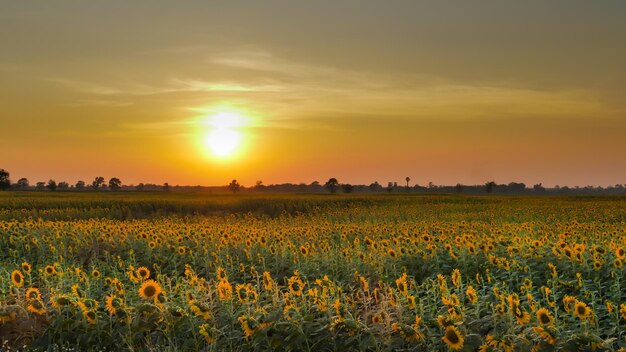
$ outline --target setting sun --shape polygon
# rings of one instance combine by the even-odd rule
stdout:
[[[242,143],[243,135],[239,129],[246,124],[248,118],[242,114],[230,111],[222,111],[208,116],[205,121],[209,128],[205,137],[205,145],[213,156],[221,158],[229,158],[234,156],[240,148]]]
[[[222,157],[226,157],[232,155],[239,145],[241,138],[241,134],[237,131],[231,129],[225,128],[218,128],[210,132],[207,138],[206,142],[212,153],[216,156]]]

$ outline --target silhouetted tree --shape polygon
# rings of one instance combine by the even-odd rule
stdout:
[[[96,177],[92,183],[91,187],[95,190],[97,190],[99,189],[104,185],[105,181],[104,177],[98,176],[100,177]]]
[[[122,184],[121,180],[118,178],[114,178],[116,177],[109,179],[109,187],[111,191],[116,191],[120,189]]]
[[[338,180],[335,178],[330,178],[325,184],[324,186],[332,193],[336,193],[337,189],[339,185]]]
[[[42,181],[36,183],[36,189],[39,190],[44,190],[46,186],[46,183]]]
[[[394,186],[393,182],[388,182],[387,189],[388,192],[392,192],[394,187]]]
[[[496,184],[494,181],[490,181],[485,184],[485,189],[488,194],[492,193]]]
[[[462,193],[463,189],[463,185],[459,183],[457,183],[457,185],[455,187],[456,193]]]
[[[80,180],[75,184],[75,188],[79,190],[83,190],[84,189],[86,184],[85,183],[84,181]]]
[[[347,193],[348,194],[353,192],[354,187],[350,184],[343,184],[341,185],[342,191],[343,193]]]
[[[408,193],[409,191],[409,187],[410,177],[407,176],[405,179],[406,181],[406,189]]]
[[[18,188],[24,190],[28,188],[29,187],[29,183],[28,179],[24,178],[22,178],[18,180],[17,183]]]
[[[47,184],[46,187],[47,188],[51,191],[55,191],[57,188],[57,184],[55,180],[50,179]]]
[[[135,186],[135,190],[138,191],[143,191],[145,187],[146,186],[142,183],[139,183],[139,184]]]
[[[372,192],[378,192],[382,191],[383,187],[376,181],[375,182],[370,184],[369,186],[369,190]]]
[[[229,185],[228,184],[228,189],[230,190],[234,193],[238,192],[241,186],[236,179],[233,179]]]
[[[8,190],[11,186],[10,177],[10,173],[4,169],[0,169],[0,191]]]
[[[538,183],[533,186],[533,190],[537,193],[543,193],[545,192],[545,188],[542,185],[542,183]]]
[[[169,182],[168,184],[167,182],[163,184],[163,190],[167,192],[171,191],[170,190],[170,187]]]
[[[58,188],[62,190],[67,190],[69,187],[69,183],[68,183],[64,181],[58,183]]]

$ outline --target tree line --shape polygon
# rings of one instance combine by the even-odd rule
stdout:
[[[235,178],[226,186],[170,186],[167,182],[161,185],[153,184],[123,185],[122,181],[116,177],[111,178],[107,181],[104,177],[98,176],[89,184],[81,180],[72,185],[63,181],[58,183],[51,179],[46,182],[37,182],[32,186],[27,178],[19,178],[15,183],[11,182],[9,172],[0,168],[0,190],[4,190],[69,191],[169,191],[173,190],[181,192],[230,192],[237,193],[241,192],[274,193],[329,193],[333,194],[370,193],[402,193],[447,194],[507,194],[514,195],[533,194],[537,195],[554,194],[626,194],[626,184],[617,184],[609,187],[593,186],[579,187],[557,186],[549,188],[545,187],[540,183],[530,187],[523,183],[512,182],[505,184],[499,184],[494,181],[490,181],[480,185],[465,185],[459,183],[455,185],[436,185],[430,181],[427,185],[410,184],[411,177],[405,177],[403,185],[390,180],[385,186],[376,181],[369,184],[358,184],[342,183],[336,178],[331,178],[323,184],[317,181],[308,184],[304,183],[295,184],[291,183],[265,185],[262,181],[257,181],[254,186],[248,187],[243,186]]]

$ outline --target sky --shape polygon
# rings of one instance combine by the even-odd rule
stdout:
[[[400,182],[409,176],[412,184],[482,184],[488,181],[551,185],[607,185],[626,184],[626,1],[555,0],[551,1],[447,1],[294,0],[244,1],[79,0],[31,1],[0,0],[0,167],[9,171],[14,182],[23,176],[31,181],[91,181],[97,176],[120,178],[124,184],[223,185],[236,178],[243,185],[321,181],[334,177],[341,182],[357,184]]]

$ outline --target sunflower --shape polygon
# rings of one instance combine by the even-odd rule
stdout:
[[[216,270],[217,281],[218,280],[227,280],[227,276],[224,268],[220,267],[219,266]]]
[[[54,295],[51,299],[52,306],[55,308],[61,308],[65,306],[69,305],[72,303],[68,296],[62,295]]]
[[[190,307],[191,311],[197,316],[201,317],[206,321],[207,321],[212,318],[209,308],[202,304],[201,304],[194,302]]]
[[[139,279],[143,281],[143,280],[147,280],[150,276],[150,270],[144,266],[142,266],[136,270],[136,274]]]
[[[83,315],[86,319],[88,323],[93,325],[96,324],[97,320],[97,315],[95,311],[93,310],[88,310],[83,312]]]
[[[398,291],[404,296],[407,296],[408,294],[407,276],[405,272],[400,278],[396,279],[396,283]]]
[[[300,246],[299,251],[300,249],[300,251],[303,256],[307,256],[309,253],[309,249],[305,246]]]
[[[622,303],[621,305],[620,303],[619,311],[623,319],[626,319],[626,304]]]
[[[461,282],[461,274],[459,270],[460,269],[454,269],[451,277],[453,285],[457,287],[457,288],[460,286]]]
[[[466,291],[466,295],[468,299],[472,304],[476,304],[477,302],[477,295],[475,289],[472,287],[474,286],[469,285]]]
[[[593,266],[594,270],[598,271],[602,269],[602,262],[600,260],[596,260],[593,262]]]
[[[379,313],[372,316],[371,320],[373,324],[378,324],[382,323],[383,319],[381,314]]]
[[[203,336],[205,340],[208,344],[212,344],[216,341],[215,332],[210,328],[208,324],[202,324],[199,328],[199,334]]]
[[[11,275],[11,279],[14,286],[19,288],[23,286],[24,282],[24,277],[22,273],[18,270],[14,270]]]
[[[51,265],[47,265],[44,270],[46,274],[50,276],[58,274],[57,273],[57,271],[55,267]]]
[[[537,320],[538,320],[540,324],[545,325],[552,323],[554,319],[550,312],[546,309],[545,308],[541,308],[536,312]]]
[[[229,300],[232,296],[232,287],[230,283],[229,283],[227,279],[222,279],[218,284],[217,290],[219,295],[220,300]]]
[[[297,296],[301,296],[305,283],[301,280],[299,276],[293,275],[295,276],[290,277],[288,281],[288,286],[289,290],[293,295]]]
[[[31,312],[35,313],[39,315],[45,315],[46,311],[45,312],[45,307],[43,303],[40,299],[37,299],[27,306],[27,310]]]
[[[556,338],[552,336],[550,332],[546,330],[542,327],[532,327],[533,331],[542,338],[548,343],[552,345],[556,344]]]
[[[464,343],[464,338],[456,327],[452,325],[448,325],[445,330],[445,333],[442,339],[451,349],[458,350],[462,348]]]
[[[626,258],[626,251],[621,247],[620,247],[616,249],[615,254],[617,258],[624,259]]]
[[[623,260],[618,258],[617,257],[614,261],[613,266],[617,269],[621,269],[623,266]]]
[[[153,280],[148,280],[143,283],[139,290],[139,295],[144,299],[152,299],[156,300],[157,296],[162,292],[161,287],[158,283]]]
[[[27,262],[23,262],[21,265],[21,268],[26,274],[30,274],[32,269],[31,265]]]
[[[186,252],[186,248],[183,246],[179,246],[178,249],[178,254],[180,255],[184,255]]]
[[[38,288],[30,288],[26,290],[26,298],[30,301],[38,300],[41,298],[41,294]]]
[[[591,312],[591,309],[584,302],[580,301],[576,301],[576,302],[574,306],[574,313],[581,319],[587,318]]]
[[[157,244],[153,241],[150,241],[149,244],[149,248],[152,249],[156,248]]]
[[[117,307],[119,307],[119,299],[114,295],[108,295],[106,300],[105,303],[105,307],[107,311],[111,315],[115,315],[117,312]]]
[[[364,292],[368,292],[369,290],[369,284],[366,278],[362,276],[359,276],[359,282],[360,282]]]
[[[409,308],[414,309],[416,308],[416,301],[415,297],[411,295],[407,297],[409,305]]]
[[[101,273],[96,269],[94,269],[91,274],[92,278],[93,278],[97,279],[101,277]]]
[[[250,328],[249,319],[249,318],[245,316],[242,316],[238,318],[238,319],[242,327],[242,329],[247,340],[250,336],[252,336],[254,332],[255,331]]]

